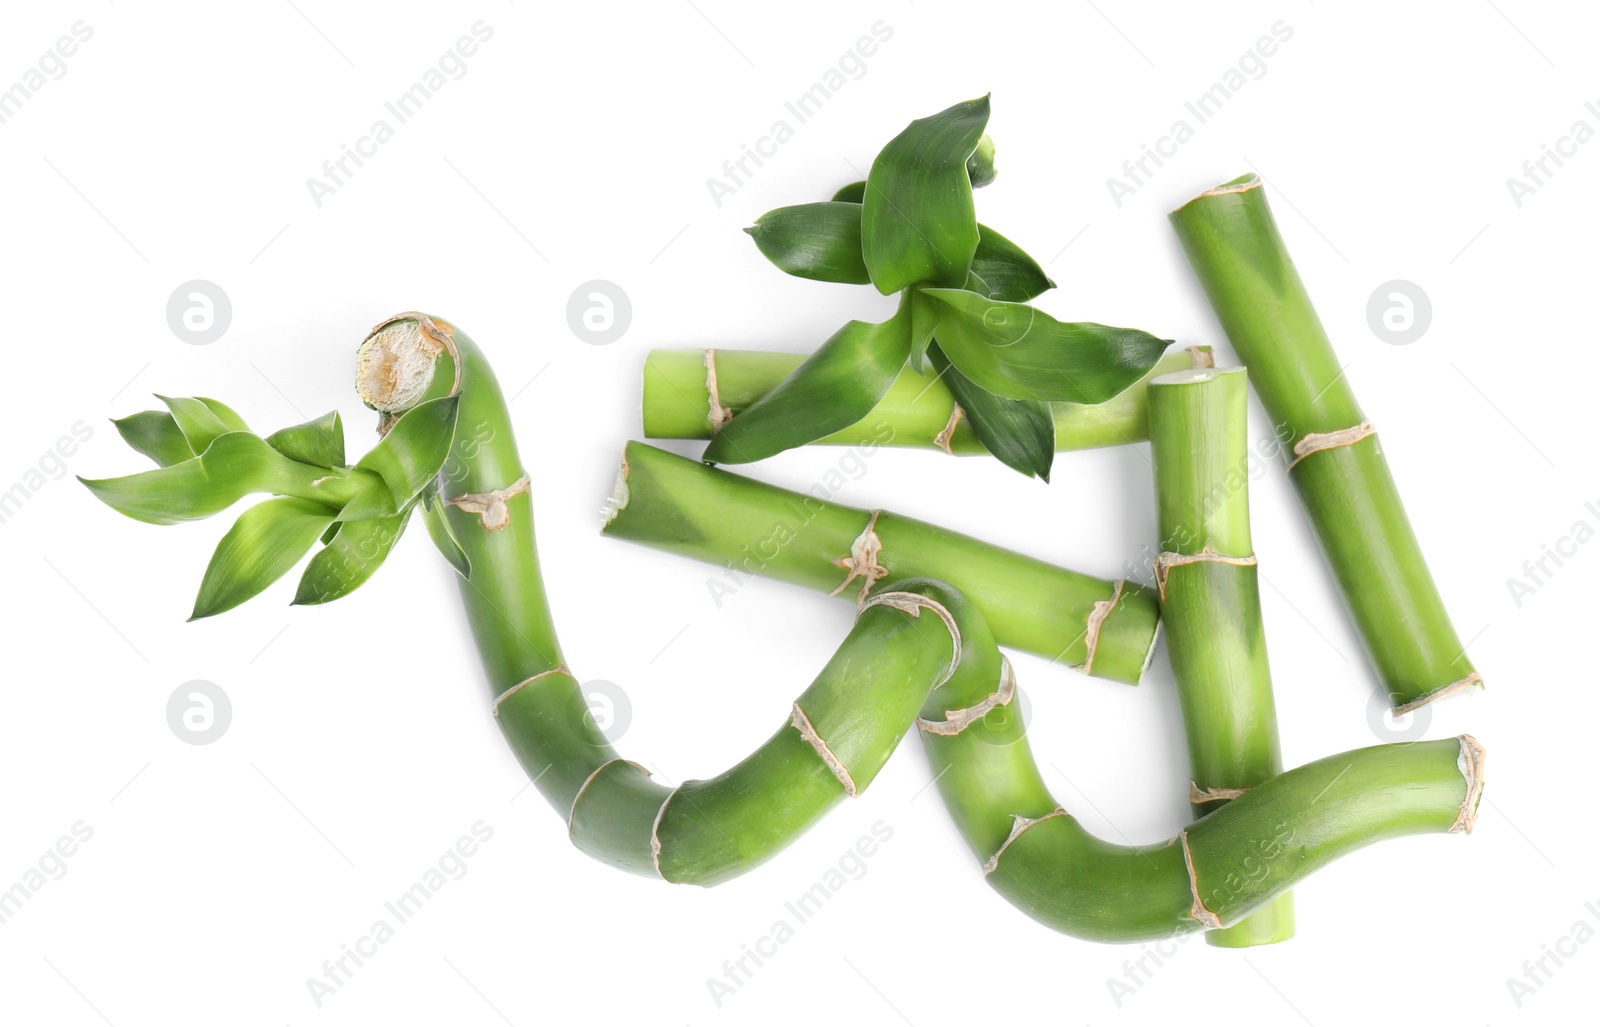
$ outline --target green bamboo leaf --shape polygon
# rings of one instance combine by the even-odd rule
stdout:
[[[935,345],[929,348],[929,359],[961,408],[974,433],[987,450],[1004,464],[1030,477],[1036,476],[1048,482],[1055,450],[1054,420],[1049,403],[1033,400],[1014,400],[995,395],[979,387],[949,363],[939,346]]]
[[[104,502],[129,517],[152,524],[171,524],[201,519],[220,512],[249,493],[281,491],[285,485],[305,476],[295,472],[299,466],[267,445],[262,439],[246,432],[229,432],[218,437],[200,456],[170,466],[122,477],[96,480],[78,479]]]
[[[991,228],[979,225],[980,236],[965,286],[966,290],[981,293],[995,299],[1017,302],[1026,302],[1054,287],[1054,283],[1035,260],[1013,242]]]
[[[707,462],[742,463],[761,459],[839,431],[866,416],[884,395],[904,366],[911,347],[909,292],[904,295],[895,316],[880,324],[851,320],[777,386],[738,415],[715,435],[702,456]]]
[[[224,424],[229,431],[251,431],[242,417],[229,406],[217,400],[206,397],[195,397],[198,401],[206,406],[216,418]]]
[[[245,511],[219,543],[206,570],[190,620],[222,613],[258,594],[292,568],[306,554],[332,520],[332,512],[321,503],[286,497],[266,500]]]
[[[344,432],[339,411],[332,411],[322,417],[277,431],[265,438],[267,444],[290,459],[303,463],[333,468],[345,466]]]
[[[156,396],[167,406],[190,448],[196,454],[204,452],[217,437],[228,432],[249,430],[242,418],[228,406],[217,401],[200,397],[186,398]]]
[[[149,410],[111,421],[124,441],[137,452],[151,459],[159,466],[164,467],[192,459],[195,455],[170,412]]]
[[[391,504],[385,514],[391,516],[396,514],[415,498],[436,478],[448,456],[454,435],[459,396],[446,396],[424,402],[406,412],[395,422],[381,441],[356,464],[356,469],[371,471],[381,477],[389,489]]]
[[[914,287],[906,291],[911,308],[911,364],[919,375],[925,372],[926,353],[937,329],[940,308],[933,300],[923,294],[921,290]]]
[[[1026,304],[993,300],[972,291],[939,288],[923,290],[939,306],[938,342],[951,363],[978,386],[1005,398],[1097,404],[1112,398],[1147,373],[1170,343],[1142,331],[1090,323],[1063,323]]]
[[[337,532],[312,558],[301,577],[293,605],[318,605],[344,597],[366,582],[384,561],[403,533],[412,511],[408,510],[392,517],[349,522],[337,522]]]
[[[973,189],[981,188],[990,184],[995,180],[996,174],[994,163],[994,144],[992,139],[985,133],[980,139],[973,153],[967,160],[967,173]]]
[[[859,204],[863,202],[867,182],[862,180],[847,184],[839,189],[832,197],[833,202],[845,202]]]
[[[938,114],[914,121],[879,153],[869,173],[862,214],[864,257],[874,285],[886,295],[918,283],[956,287],[964,284],[979,237],[966,161],[974,152],[989,117],[988,96],[956,105]]]
[[[862,207],[856,203],[821,202],[778,208],[763,215],[745,231],[751,235],[761,252],[774,264],[789,274],[818,281],[860,284],[871,282],[862,256],[861,239]]]
[[[422,505],[421,516],[430,537],[439,551],[463,578],[471,579],[470,561],[455,537],[444,514],[444,508],[437,496],[430,496]]]

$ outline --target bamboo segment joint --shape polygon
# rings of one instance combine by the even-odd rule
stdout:
[[[1180,830],[1179,837],[1185,862],[1192,896],[1192,903],[1189,913],[1190,917],[1210,929],[1220,929],[1223,925],[1219,916],[1207,908],[1202,901],[1192,854],[1188,841],[1186,831]]]
[[[704,364],[706,368],[706,388],[708,393],[710,434],[715,435],[733,418],[733,410],[721,405],[720,401],[715,364],[715,348],[707,348],[704,353]]]
[[[1008,836],[999,848],[984,864],[983,871],[986,876],[994,872],[997,868],[1002,855],[1022,834],[1035,825],[1051,818],[1067,815],[1064,809],[1060,806],[1038,818],[1031,818],[1018,814],[1012,814],[1012,827]]]
[[[570,672],[563,664],[523,680],[500,693],[495,699],[492,706],[492,715],[498,718],[498,711],[502,703],[526,686],[552,675],[562,675],[570,677]]]
[[[682,788],[681,783],[671,791],[658,810],[652,823],[650,841],[651,857],[658,876],[664,881],[669,880],[661,870],[660,859],[662,847],[659,835],[659,830],[664,816],[670,803],[678,795]]]
[[[792,705],[791,724],[811,746],[844,788],[847,794],[853,798],[858,796],[857,787],[848,769],[820,736],[799,704]]]
[[[1484,782],[1485,749],[1472,735],[1464,734],[1459,736],[1460,748],[1457,764],[1466,783],[1466,791],[1457,818],[1448,830],[1449,833],[1471,833],[1474,826]]]
[[[834,565],[848,571],[846,579],[829,594],[839,596],[858,576],[863,579],[857,598],[858,608],[864,604],[873,584],[890,574],[889,569],[878,562],[882,547],[881,542],[875,532],[875,524],[882,510],[873,510],[864,531],[852,542],[850,554],[832,561]]]
[[[1293,445],[1294,460],[1290,462],[1287,469],[1292,470],[1294,466],[1311,454],[1324,450],[1349,446],[1375,434],[1376,430],[1371,421],[1364,420],[1355,426],[1326,433],[1308,433]]]
[[[1079,669],[1085,674],[1091,674],[1102,626],[1115,609],[1121,597],[1125,584],[1125,579],[1118,579],[1114,584],[1112,595],[1107,600],[1095,601],[1086,620],[1085,638],[1086,652],[1084,662]],[[1152,652],[1155,644],[1152,638]]]
[[[1015,674],[1009,660],[1002,656],[1001,677],[997,690],[977,704],[960,709],[945,711],[945,719],[936,722],[918,716],[917,727],[925,733],[946,736],[955,736],[973,724],[982,721],[992,710],[1009,705],[1015,696],[1016,688]]]
[[[650,770],[633,761],[620,758],[614,758],[603,763],[588,775],[576,793],[569,811],[567,826],[570,835],[572,831],[579,802],[589,786],[601,773],[614,764],[623,764],[631,766],[649,776],[653,776]]]
[[[939,617],[949,631],[953,646],[949,667],[941,684],[960,662],[963,644],[960,629],[952,614],[944,605],[924,595],[914,592],[897,591],[880,593],[861,604],[858,614],[873,606],[885,605],[906,613],[915,618],[919,616],[922,609],[929,609]]]
[[[1189,786],[1189,801],[1194,805],[1199,805],[1215,801],[1230,800],[1241,797],[1248,792],[1249,788],[1233,788],[1211,787],[1201,790],[1192,779]]]
[[[530,491],[530,478],[525,472],[518,480],[508,487],[480,493],[466,493],[445,501],[445,505],[457,507],[467,514],[475,513],[481,515],[481,525],[486,530],[503,530],[510,522],[508,502],[513,496]]]
[[[1154,569],[1159,598],[1164,602],[1168,575],[1172,567],[1196,563],[1208,562],[1239,566],[1252,567],[1257,565],[1257,558],[1253,555],[1241,557],[1224,555],[1217,552],[1208,544],[1199,553],[1185,554],[1164,551],[1159,554],[1154,562]]]
[[[934,438],[934,443],[948,455],[954,455],[951,445],[951,441],[959,423],[965,414],[959,403],[953,403],[951,413],[946,424]]]

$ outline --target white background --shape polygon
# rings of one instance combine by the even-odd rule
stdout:
[[[0,129],[7,368],[0,490],[45,463],[45,482],[0,528],[7,659],[0,716],[0,889],[12,885],[78,820],[94,835],[0,932],[0,1019],[16,1024],[261,1023],[1150,1023],[1203,1014],[1242,1023],[1456,1022],[1569,1023],[1592,1013],[1600,945],[1584,944],[1518,1008],[1506,982],[1582,923],[1600,928],[1591,803],[1595,683],[1588,659],[1600,545],[1585,545],[1519,606],[1506,583],[1600,504],[1590,448],[1593,246],[1600,145],[1583,147],[1519,208],[1505,181],[1588,113],[1597,16],[1572,4],[1047,3],[563,4],[105,3],[7,5],[0,37],[0,89],[21,77],[78,20],[94,34]],[[652,346],[813,348],[850,316],[883,317],[892,305],[869,290],[790,279],[765,263],[739,229],[768,208],[828,196],[910,119],[992,90],[1000,180],[978,195],[979,215],[1038,256],[1061,287],[1040,301],[1051,313],[1225,346],[1165,221],[1172,205],[1253,167],[1387,452],[1444,596],[1490,688],[1425,711],[1428,738],[1471,731],[1487,745],[1489,785],[1476,834],[1391,841],[1349,857],[1297,888],[1300,936],[1272,949],[1221,951],[1191,939],[1119,1006],[1109,985],[1142,950],[1080,942],[1038,927],[987,890],[908,744],[871,788],[758,873],[708,892],[620,875],[574,851],[500,740],[447,569],[418,531],[366,589],[328,608],[286,609],[292,583],[215,620],[184,624],[209,551],[232,518],[157,530],[94,503],[47,452],[81,420],[94,434],[64,465],[94,478],[143,468],[105,420],[154,405],[149,393],[222,397],[263,432],[338,407],[359,454],[372,422],[349,388],[353,347],[385,314],[417,307],[451,318],[485,346],[505,382],[533,480],[545,570],[567,651],[580,676],[620,682],[632,707],[622,749],[674,780],[717,773],[763,739],[848,629],[849,605],[759,580],[717,608],[705,583],[713,569],[599,537],[597,516],[624,440],[638,437],[639,367]],[[1048,488],[985,460],[884,451],[839,499],[920,516],[1111,578],[1155,539],[1150,466],[1141,446],[1060,457]],[[1187,820],[1182,734],[1164,652],[1138,689],[1016,658],[1040,761],[1069,811],[1107,840],[1160,841]],[[1286,763],[1409,735],[1409,725],[1368,724],[1373,681],[1286,480],[1274,466],[1251,489]],[[306,983],[480,819],[495,833],[454,880],[319,1010]],[[481,18],[494,34],[426,107],[319,208],[306,185]],[[1223,110],[1119,208],[1105,184],[1281,20],[1294,34]],[[705,185],[880,19],[894,36],[720,209]],[[880,819],[894,835],[827,907],[718,1008],[707,986]],[[166,325],[167,296],[189,279],[213,280],[232,298],[232,326],[211,346],[186,345]],[[232,698],[232,727],[212,745],[187,745],[167,726],[167,696],[191,678],[215,681]],[[1367,298],[1391,278],[1417,282],[1433,301],[1433,325],[1411,346],[1385,344],[1367,327]],[[596,277],[622,285],[635,314],[621,341],[597,348],[568,330],[568,294]],[[747,472],[799,489],[818,481],[844,453],[793,451]]]

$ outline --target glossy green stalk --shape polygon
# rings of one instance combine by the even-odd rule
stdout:
[[[1329,757],[1273,777],[1162,843],[1136,846],[1113,845],[1091,836],[1051,795],[1030,752],[1020,718],[1009,714],[1016,690],[1006,673],[997,678],[961,668],[931,695],[918,722],[933,777],[959,830],[983,867],[988,884],[1029,917],[1066,934],[1104,942],[1138,942],[1238,924],[1324,864],[1374,842],[1412,834],[1470,832],[1481,796],[1484,751],[1472,737],[1376,746]],[[963,661],[985,648],[969,634],[962,639]]]
[[[1247,375],[1243,367],[1182,372],[1158,377],[1149,384],[1149,419],[1161,545],[1155,569],[1169,654],[1177,684],[1191,766],[1190,798],[1198,817],[1277,775],[1282,770],[1275,710],[1258,591],[1256,559],[1251,541],[1248,488]],[[1218,946],[1240,947],[1284,941],[1294,935],[1293,898],[1287,891],[1232,927],[1209,933],[1206,940]]]
[[[1286,451],[1290,474],[1376,671],[1398,713],[1482,682],[1451,623],[1403,507],[1376,434],[1363,413],[1277,229],[1258,177],[1247,175],[1201,194],[1170,215],[1180,240],[1238,356],[1250,369],[1251,379],[1279,433],[1293,441]]]
[[[668,439],[710,439],[723,424],[776,387],[805,359],[805,355],[722,349],[656,349],[647,354],[644,371],[642,412],[645,437]],[[817,440],[812,444],[851,446],[876,445],[943,450],[954,455],[987,454],[942,378],[908,369],[902,372],[868,415],[847,428]],[[1210,347],[1172,348],[1144,378],[1102,404],[1051,403],[1057,452],[1135,443],[1147,439],[1146,387],[1151,377],[1180,370],[1211,365]]]
[[[457,548],[469,575],[458,578],[459,589],[492,692],[494,716],[519,760],[547,799],[566,818],[572,842],[589,855],[625,870],[674,882],[713,885],[743,873],[779,852],[839,802],[865,789],[891,754],[930,690],[951,673],[960,624],[975,616],[959,593],[935,581],[904,578],[863,607],[854,627],[834,657],[792,707],[787,722],[749,757],[718,777],[671,787],[655,782],[644,766],[621,758],[590,718],[583,695],[562,654],[540,576],[528,483],[501,390],[486,360],[471,339],[446,321],[406,313],[380,325],[361,347],[358,386],[365,402],[392,418],[441,395],[459,396],[459,417],[451,450],[439,474],[438,493],[444,500],[441,546]]]
[[[1136,684],[1150,658],[1159,619],[1154,591],[1130,582],[1110,582],[1072,571],[892,512],[860,510],[757,482],[639,443],[628,443],[605,534],[723,565],[732,584],[711,582],[713,594],[730,591],[748,575],[770,577],[853,599],[864,597],[888,577],[934,577],[954,584],[982,611],[1002,645],[1030,652],[1114,681]]]

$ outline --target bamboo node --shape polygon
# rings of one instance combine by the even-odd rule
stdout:
[[[502,703],[526,686],[546,677],[559,674],[571,677],[570,671],[562,664],[528,678],[503,691],[494,699],[492,707],[492,715],[498,718],[498,711]]]
[[[840,783],[851,798],[858,797],[857,788],[848,769],[820,736],[799,704],[795,703],[792,707],[790,723],[811,746]]]
[[[939,617],[949,631],[953,645],[952,655],[945,676],[936,684],[943,684],[954,671],[961,659],[963,644],[960,629],[953,616],[945,606],[929,597],[916,592],[897,591],[881,593],[870,598],[860,605],[858,616],[868,608],[877,605],[889,606],[915,617],[919,617],[921,609],[930,609]]]
[[[731,409],[721,405],[720,401],[715,363],[715,348],[709,348],[704,351],[703,361],[706,368],[706,387],[708,394],[710,434],[715,436],[732,418],[734,413]]]
[[[1457,763],[1466,784],[1466,791],[1456,819],[1448,829],[1448,833],[1472,833],[1484,784],[1484,766],[1486,754],[1485,748],[1472,735],[1464,734],[1459,736],[1460,750]]]
[[[1209,929],[1219,929],[1223,926],[1220,917],[1206,907],[1202,901],[1192,854],[1189,844],[1186,831],[1180,830],[1179,836],[1192,895],[1192,902],[1189,916]]]
[[[1286,470],[1292,470],[1299,462],[1315,452],[1352,445],[1376,433],[1375,428],[1371,421],[1364,420],[1357,425],[1327,433],[1308,433],[1293,445],[1294,460],[1290,462]]]
[[[508,487],[480,493],[467,493],[444,501],[446,506],[456,506],[466,513],[480,514],[482,527],[487,530],[502,530],[511,522],[507,501],[518,494],[530,491],[530,478],[525,472],[518,480]]]
[[[1126,579],[1118,579],[1114,584],[1113,593],[1109,599],[1094,602],[1086,621],[1085,637],[1086,653],[1084,662],[1078,669],[1085,674],[1091,674],[1102,626],[1115,609],[1121,598]]]
[[[882,510],[873,510],[864,531],[852,542],[850,554],[830,561],[836,566],[849,571],[843,582],[828,594],[838,596],[858,577],[863,579],[857,598],[858,608],[862,608],[873,585],[889,575],[889,569],[877,562],[882,549],[881,541],[875,533],[875,524]]]
[[[973,724],[982,721],[993,709],[1009,705],[1015,696],[1016,682],[1014,671],[1008,659],[1002,656],[1001,676],[997,690],[977,704],[957,710],[945,710],[945,720],[933,721],[918,716],[917,725],[922,732],[944,736],[953,736],[959,734]]]
[[[1249,567],[1257,565],[1257,558],[1253,555],[1243,557],[1222,555],[1208,544],[1198,553],[1184,554],[1162,551],[1153,563],[1159,599],[1164,602],[1168,575],[1172,567],[1196,563],[1207,562]]]
[[[661,868],[660,861],[662,846],[659,836],[659,829],[666,811],[672,800],[681,790],[684,785],[680,784],[671,791],[663,801],[652,823],[650,841],[652,863],[660,879],[672,883],[666,876]]]
[[[567,825],[569,837],[572,833],[579,802],[589,786],[601,773],[614,764],[622,763],[631,766],[640,771],[647,777],[653,776],[651,771],[645,767],[633,761],[618,757],[607,761],[599,766],[587,776],[575,795],[570,809]]]
[[[1001,856],[1022,834],[1035,825],[1051,818],[1066,815],[1065,809],[1058,807],[1037,818],[1030,818],[1020,814],[1012,814],[1012,828],[1007,838],[998,849],[984,864],[983,871],[986,876],[997,870]]]
[[[1248,792],[1249,788],[1233,788],[1211,787],[1201,790],[1192,779],[1189,786],[1189,800],[1191,804],[1198,805],[1215,801],[1237,799]]]
[[[964,415],[964,411],[959,403],[953,403],[951,413],[946,424],[934,438],[934,443],[948,455],[954,455],[951,445],[951,441],[958,425]]]

